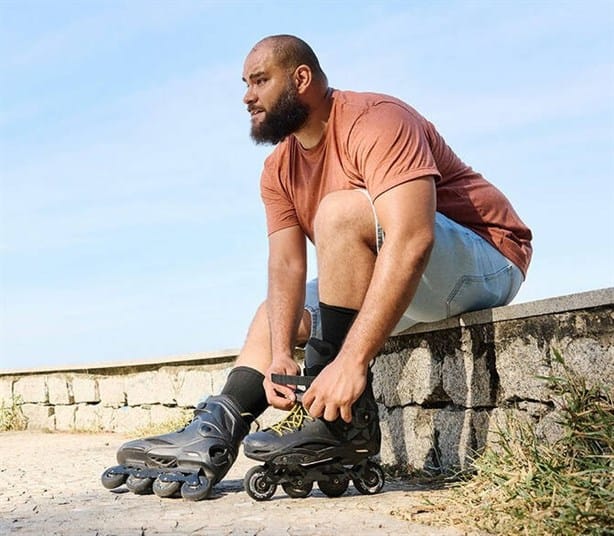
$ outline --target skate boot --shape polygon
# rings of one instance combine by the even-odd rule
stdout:
[[[248,494],[255,500],[268,500],[273,496],[279,483],[290,497],[299,498],[308,496],[315,481],[323,493],[330,497],[339,497],[347,490],[350,480],[361,494],[374,494],[380,492],[384,483],[384,474],[379,464],[369,459],[379,452],[381,441],[377,404],[373,396],[370,373],[366,389],[352,407],[352,421],[348,424],[340,418],[332,422],[321,419],[312,419],[299,400],[285,419],[265,430],[253,433],[246,437],[243,443],[245,456],[265,463],[249,470],[244,479],[244,486]],[[275,382],[308,387],[315,376],[276,376],[272,377]],[[307,367],[306,371],[317,371],[317,367]],[[309,344],[317,344],[312,340]]]
[[[114,489],[125,483],[129,490],[137,494],[155,493],[158,497],[170,497],[180,492],[183,499],[195,501],[210,497],[213,486],[224,477],[236,459],[240,443],[249,429],[241,413],[232,399],[224,395],[210,397],[195,408],[193,421],[181,430],[163,435],[130,441],[121,446],[117,453],[118,465],[107,469],[101,476],[102,485],[108,489]]]

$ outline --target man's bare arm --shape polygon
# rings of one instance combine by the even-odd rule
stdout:
[[[293,358],[298,328],[304,310],[305,283],[307,270],[306,247],[306,237],[299,227],[295,226],[275,232],[269,236],[268,284],[267,307],[270,329],[272,360],[271,366],[267,372],[264,385],[269,403],[281,409],[290,409],[295,396],[290,388],[271,383],[270,373],[289,374],[296,374],[299,369]]]
[[[368,365],[381,347],[412,300],[423,272],[426,267],[434,239],[434,220],[436,205],[435,189],[432,177],[425,177],[398,186],[384,193],[376,199],[375,206],[379,221],[385,233],[385,239],[376,261],[373,275],[360,311],[336,359],[323,370],[302,399],[312,416],[332,420],[339,416],[349,422],[351,418],[351,406],[364,389]]]

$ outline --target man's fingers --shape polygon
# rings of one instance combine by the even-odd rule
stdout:
[[[340,408],[340,415],[343,420],[347,423],[351,423],[352,417],[351,406],[345,405]]]
[[[310,390],[311,389],[307,389],[303,394],[302,397],[301,402],[304,408],[305,408],[308,412],[315,399]]]
[[[326,406],[323,414],[323,418],[327,421],[331,422],[337,419],[337,418],[339,414],[339,410],[337,406],[331,404]]]
[[[323,415],[324,409],[325,409],[323,405],[316,400],[315,400],[308,406],[310,407],[305,406],[305,405],[304,401],[303,404],[312,418],[318,418]]]
[[[287,410],[291,409],[295,403],[293,399],[288,397],[289,396],[279,394],[274,390],[272,395],[267,394],[267,399],[270,404],[274,407],[278,409]]]
[[[294,390],[274,384],[273,387],[273,391],[277,397],[282,398],[289,401],[289,402],[294,403],[296,396]]]
[[[295,402],[296,398],[294,390],[284,385],[275,384],[269,381],[265,381],[265,391],[269,404],[278,409],[287,410],[291,409]]]
[[[287,411],[291,410],[294,405],[294,402],[284,397],[277,397],[273,400],[269,401],[272,406],[277,409]]]

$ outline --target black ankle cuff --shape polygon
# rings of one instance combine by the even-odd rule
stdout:
[[[320,310],[322,325],[322,339],[335,347],[338,353],[349,331],[358,312],[357,310],[339,306],[330,305],[320,302]]]
[[[229,374],[221,393],[230,397],[239,407],[246,421],[250,423],[263,413],[268,408],[268,403],[263,385],[264,375],[257,370],[246,366],[239,366],[232,369]]]

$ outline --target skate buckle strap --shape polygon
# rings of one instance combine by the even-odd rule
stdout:
[[[285,385],[299,386],[302,387],[309,388],[309,387],[315,378],[314,376],[285,375],[272,373],[271,376],[271,380],[275,383]],[[305,393],[306,389],[300,389],[295,392],[297,402],[302,402],[302,395]]]
[[[271,380],[275,383],[285,385],[291,385],[309,387],[315,378],[315,376],[309,376],[289,375],[277,374],[273,373],[271,376]]]

